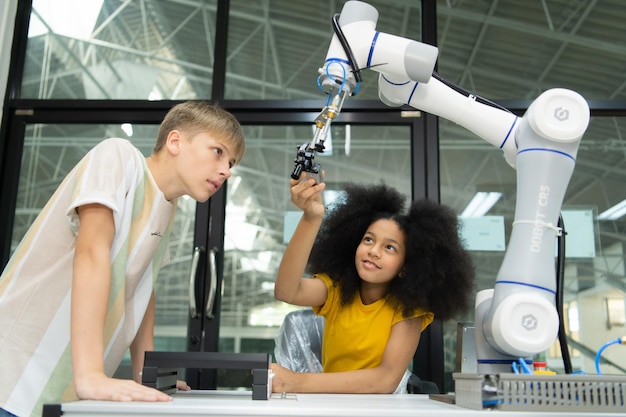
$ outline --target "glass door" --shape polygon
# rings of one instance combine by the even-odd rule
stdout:
[[[286,245],[301,213],[290,201],[289,181],[294,165],[297,147],[311,139],[312,129],[310,125],[286,125],[272,126],[246,125],[247,148],[242,163],[234,169],[226,191],[226,208],[224,245],[223,292],[221,300],[221,315],[219,335],[219,350],[228,352],[263,353],[273,354],[275,337],[286,313],[298,308],[275,300],[273,291],[275,276]],[[315,158],[325,172],[326,191],[324,197],[327,203],[349,182],[372,184],[384,182],[411,197],[411,132],[411,125],[366,125],[362,124],[333,124],[326,151]],[[230,371],[218,374],[218,388],[227,388],[250,386],[250,372]]]
[[[295,307],[275,301],[273,293],[274,278],[286,244],[301,212],[290,202],[289,182],[297,147],[311,138],[311,125],[244,125],[247,142],[246,154],[241,164],[235,167],[225,187],[208,202],[200,204],[184,197],[180,199],[170,244],[170,263],[162,269],[155,286],[156,300],[155,351],[212,351],[273,354],[275,337],[286,313]],[[104,138],[114,136],[127,138],[147,156],[151,151],[161,115],[154,122],[138,124],[72,124],[32,123],[26,125],[11,243],[12,252],[38,213],[67,173],[89,149]],[[358,122],[335,124],[325,153],[315,157],[326,173],[327,190],[325,197],[328,202],[349,182],[372,184],[383,182],[396,188],[408,196],[412,196],[412,124],[369,125]],[[185,378],[195,389],[249,389],[251,385],[250,371],[220,370],[186,370]],[[117,377],[130,377],[130,357],[126,356],[117,373]],[[214,294],[212,307],[206,308],[210,293]]]

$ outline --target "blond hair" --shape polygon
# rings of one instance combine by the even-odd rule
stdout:
[[[153,149],[153,153],[159,152],[163,147],[170,132],[174,130],[179,130],[183,131],[189,135],[193,136],[201,132],[208,132],[215,135],[231,144],[236,157],[236,164],[240,161],[245,151],[245,140],[242,128],[237,119],[229,112],[217,105],[202,101],[188,101],[176,105],[169,110],[159,127],[156,143]]]

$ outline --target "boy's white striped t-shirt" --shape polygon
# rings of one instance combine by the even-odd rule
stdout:
[[[69,339],[72,268],[74,248],[79,219],[75,209],[81,205],[97,203],[107,206],[114,212],[115,232],[111,253],[111,285],[104,333],[105,373],[110,376],[115,372],[138,330],[153,290],[153,283],[162,265],[169,260],[168,244],[177,201],[167,201],[148,170],[144,156],[127,140],[114,138],[102,141],[87,154],[67,176],[31,226],[0,277],[0,401],[0,407],[19,416],[37,416],[41,414],[43,404],[77,400],[73,384]]]

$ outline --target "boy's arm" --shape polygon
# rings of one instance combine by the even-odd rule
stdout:
[[[143,369],[145,355],[145,351],[154,351],[154,336],[155,314],[155,295],[153,291],[147,309],[137,334],[130,347],[131,364],[133,379],[141,385],[142,379],[141,373]],[[178,390],[191,390],[186,382],[181,380],[177,380],[176,384]]]
[[[341,393],[393,393],[396,389],[409,365],[419,342],[422,322],[422,318],[415,318],[402,321],[393,326],[389,340],[385,349],[381,363],[378,367],[344,372],[322,373],[301,373],[293,372],[275,364],[271,365],[274,375],[272,383],[273,392]]]
[[[291,199],[294,204],[303,210],[303,214],[286,248],[281,261],[276,278],[274,291],[276,299],[292,304],[304,306],[318,306],[324,303],[327,296],[326,285],[320,279],[311,279],[303,277],[310,253],[321,224],[324,212],[324,208],[321,195],[325,187],[324,183],[315,184],[314,180],[310,179],[306,181],[291,180]]]
[[[141,374],[144,362],[145,352],[154,350],[154,334],[155,300],[154,291],[151,297],[145,314],[137,334],[130,347],[131,362],[133,378],[137,383],[141,383]]]
[[[104,329],[109,297],[111,280],[110,252],[115,230],[112,211],[108,208],[99,204],[82,205],[78,210],[79,220],[79,228],[76,244],[73,268],[71,308],[71,346],[75,388],[79,398],[83,399],[129,401],[135,400],[144,401],[169,401],[170,397],[163,393],[130,380],[120,380],[109,378],[104,374]]]

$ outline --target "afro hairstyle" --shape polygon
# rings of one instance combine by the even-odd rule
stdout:
[[[342,305],[350,303],[359,291],[361,280],[357,273],[355,262],[355,253],[367,228],[374,222],[382,218],[396,221],[406,235],[406,257],[402,275],[392,280],[387,293],[387,299],[409,317],[417,308],[433,312],[438,319],[446,320],[466,311],[469,307],[475,284],[474,265],[459,236],[459,226],[456,214],[452,209],[431,200],[424,199],[413,201],[405,213],[406,196],[386,184],[368,185],[349,183],[345,188],[345,193],[330,206],[325,216],[310,255],[306,271],[313,273],[326,273],[340,289]]]

